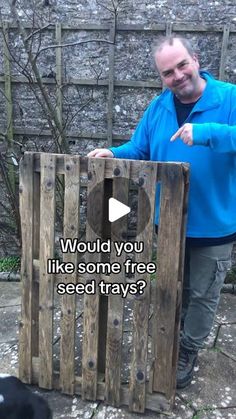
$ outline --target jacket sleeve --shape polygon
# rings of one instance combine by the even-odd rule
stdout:
[[[225,107],[225,113],[222,109],[223,114],[225,118],[225,123],[212,122],[200,124],[193,124],[193,144],[207,146],[216,152],[225,153],[236,153],[236,90],[235,86],[231,86],[228,95],[224,99],[226,104]]]
[[[231,125],[216,123],[205,123],[201,124],[193,124],[193,144],[198,145],[209,146],[213,150],[217,152],[228,153],[236,153],[236,125]]]
[[[110,149],[113,153],[115,158],[119,158],[143,160],[150,160],[149,133],[149,117],[150,105],[145,112],[136,129],[130,140],[126,143],[118,147],[111,147]]]

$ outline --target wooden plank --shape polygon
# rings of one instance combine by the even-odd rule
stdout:
[[[33,313],[32,297],[33,291],[33,219],[34,205],[33,174],[33,154],[25,153],[20,164],[20,185],[19,189],[20,193],[20,203],[21,225],[22,243],[21,266],[22,296],[21,317],[19,339],[19,376],[21,380],[27,383],[31,383],[32,377],[32,353]]]
[[[218,33],[223,31],[223,25],[219,25],[207,24],[193,22],[183,23],[173,23],[173,31],[198,32],[212,32]],[[117,31],[142,31],[147,32],[149,31],[154,32],[165,31],[165,23],[158,23],[150,25],[134,24],[117,24]],[[110,31],[110,24],[89,24],[85,24],[69,25],[62,25],[62,30],[65,31]],[[25,29],[35,29],[33,30],[42,29],[31,25],[30,23],[26,23],[24,26]],[[48,31],[55,30],[54,24],[50,24],[45,30]],[[11,29],[17,29],[17,25],[13,23],[9,25]],[[232,32],[235,33],[236,29],[232,29]],[[0,22],[0,28],[2,28],[2,24]]]
[[[84,319],[83,348],[82,371],[82,395],[83,399],[96,400],[97,393],[98,361],[98,349],[99,315],[99,295],[97,291],[94,295],[84,295]],[[102,236],[103,204],[103,197],[104,189],[103,185],[104,181],[105,161],[104,159],[88,159],[88,195],[92,193],[88,199],[87,204],[86,240],[91,242]],[[89,261],[95,263],[101,261],[101,254],[93,253],[89,255]],[[97,285],[100,278],[98,274],[94,274],[92,277]],[[96,221],[96,233],[92,228],[95,219]]]
[[[169,36],[172,34],[173,23],[171,22],[166,22],[165,34],[167,38]],[[162,93],[166,88],[166,86],[163,82],[162,85]]]
[[[220,65],[219,72],[219,78],[220,80],[224,80],[225,78],[225,70],[227,55],[228,46],[230,33],[230,23],[228,23],[224,25],[223,35],[221,51]]]
[[[6,128],[4,126],[3,133],[6,129],[8,143],[8,153],[12,152],[13,144],[13,103],[12,98],[11,75],[11,62],[9,50],[9,26],[8,22],[3,22],[3,47],[4,69],[4,90],[6,102]],[[15,188],[16,182],[14,166],[12,163],[11,157],[8,157],[7,160],[9,164],[8,167],[8,175],[10,180],[10,184],[13,192],[15,192]]]
[[[62,131],[63,122],[62,109],[62,98],[63,100],[62,91],[62,48],[56,48],[56,83],[56,111],[59,123],[60,123],[61,131]],[[62,41],[62,24],[60,23],[56,23],[55,27],[56,35],[56,42],[59,46],[60,45]],[[62,139],[61,134],[58,139],[60,146],[62,143]]]
[[[103,325],[99,329],[99,336],[98,359],[98,372],[105,374],[106,362],[106,355],[107,333],[107,328],[108,306],[108,297],[103,295],[100,296],[99,311],[99,325]],[[112,179],[104,179],[104,197],[103,206],[104,204],[102,227],[102,238],[105,240],[110,239],[111,235],[111,224],[108,220],[109,216],[109,199],[112,195]],[[101,253],[101,261],[105,263],[110,261],[110,253]],[[104,281],[104,275],[100,275],[100,279]]]
[[[107,117],[107,136],[108,146],[112,146],[112,140],[113,118],[113,107],[114,85],[114,73],[115,51],[115,46],[116,28],[115,23],[112,23],[110,29],[109,40],[114,43],[109,46],[109,69],[108,90],[108,97],[107,110],[108,108]]]
[[[70,131],[72,132],[67,132],[66,137],[69,138],[77,138],[75,139],[87,138],[93,140],[101,139],[105,139],[107,138],[106,134],[97,134],[86,132],[78,132]],[[23,135],[21,134],[35,136],[40,137],[45,141],[42,137],[47,137],[51,135],[49,130],[42,130],[42,131],[35,129],[28,129],[18,128],[14,129],[14,135]],[[127,136],[119,135],[114,135],[113,138],[114,141],[127,141],[129,138]],[[0,128],[1,130],[1,125]]]
[[[34,202],[33,221],[34,228],[33,231],[33,260],[34,260],[39,258],[40,236],[40,174],[33,171],[34,190],[34,194],[33,198]],[[35,273],[33,270],[32,300],[32,316],[33,320],[32,341],[32,352],[33,356],[38,356],[39,352],[39,283],[40,282],[36,281]]]
[[[170,36],[172,34],[173,22],[166,22],[166,36]]]
[[[189,182],[189,169],[184,163],[182,167],[183,173],[184,188],[183,207],[183,213],[181,229],[180,240],[180,250],[179,273],[177,287],[177,299],[176,303],[175,324],[174,338],[173,347],[173,361],[172,388],[176,388],[176,373],[178,357],[179,340],[180,328],[181,315],[182,305],[182,296],[183,282],[184,270],[185,248],[186,229],[187,219],[188,204]],[[174,404],[174,399],[172,401]]]
[[[139,165],[142,160],[136,161],[138,160],[129,160],[132,164],[130,170],[130,179],[135,182],[139,182]],[[111,179],[113,175],[113,162],[115,161],[117,162],[121,159],[106,159],[106,162],[104,174],[105,179]],[[157,177],[157,181],[161,181],[161,172],[170,166],[170,162],[148,162],[153,167],[158,166]],[[86,157],[80,157],[81,172],[81,176],[85,177],[85,184],[87,181],[88,167],[88,163],[89,159]],[[55,154],[57,161],[56,170],[57,174],[65,174],[64,167],[64,159],[63,155],[59,154]],[[40,155],[45,153],[38,153],[34,153],[34,169],[36,172],[40,172]],[[182,167],[183,163],[177,162],[171,162],[172,166]]]
[[[154,81],[148,80],[144,81],[138,80],[119,80],[115,81],[114,82],[114,86],[117,87],[137,88],[148,88],[161,89],[161,83],[158,81]]]
[[[124,301],[121,295],[109,295],[108,302],[107,338],[106,357],[105,388],[105,399],[107,403],[116,406],[120,406],[121,368],[122,338],[123,326],[123,309]],[[119,160],[112,159],[113,175],[113,186],[112,197],[128,206],[129,188],[130,166],[129,161]],[[111,224],[111,235],[112,247],[110,260],[111,264],[118,261],[121,266],[121,272],[118,274],[111,274],[110,279],[112,283],[125,283],[124,263],[127,255],[123,252],[121,256],[117,259],[116,252],[114,246],[114,241],[119,242],[119,243],[126,240],[123,238],[127,236],[127,216],[125,216],[116,221]]]
[[[10,144],[13,140],[13,104],[12,100],[11,83],[11,76],[10,59],[10,55],[8,47],[9,43],[9,25],[6,21],[3,24],[3,30],[4,38],[3,36],[4,43],[3,41],[4,57],[4,70],[5,76],[4,74],[5,88],[6,106],[7,122],[6,120],[7,126],[7,137]]]
[[[136,283],[141,279],[146,282],[146,286],[143,290],[143,294],[137,295],[134,301],[133,314],[133,350],[131,366],[130,385],[130,392],[129,407],[131,411],[142,413],[145,411],[146,403],[146,377],[147,363],[148,341],[148,325],[150,297],[150,274],[142,274],[135,273],[135,279]],[[157,177],[157,166],[153,166],[148,162],[140,162],[139,181],[140,186],[138,196],[138,229],[139,233],[136,240],[144,243],[144,249],[142,253],[137,253],[135,259],[137,263],[142,262],[147,263],[152,261],[153,227],[153,222],[155,207],[156,179]],[[149,220],[144,228],[143,220]]]
[[[61,330],[60,353],[60,378],[61,388],[64,393],[70,394],[74,394],[74,377],[75,373],[74,369],[75,359],[75,332],[76,310],[76,295],[71,295],[65,294],[59,298],[61,298]],[[64,239],[68,238],[75,239],[79,237],[80,194],[80,160],[79,156],[68,156],[70,155],[64,157],[65,171],[65,182],[64,205]],[[72,262],[75,267],[75,272],[72,274],[63,274],[63,283],[77,283],[77,252],[73,253],[63,253],[63,262]]]
[[[161,200],[159,218],[157,266],[158,270],[157,275],[158,279],[157,284],[156,307],[155,306],[156,321],[155,354],[153,390],[163,392],[168,399],[173,399],[175,392],[173,385],[174,380],[173,376],[176,370],[176,365],[173,365],[173,353],[178,350],[174,346],[173,337],[175,333],[175,317],[177,300],[178,282],[181,262],[180,258],[182,242],[181,235],[183,232],[183,218],[184,192],[185,188],[182,167],[175,165],[169,165],[162,168],[161,181]]]
[[[146,81],[140,80],[114,80],[113,82],[115,87],[139,88],[152,88],[156,89],[161,88],[161,83],[157,81],[147,80]],[[66,85],[70,85],[105,86],[105,87],[109,85],[109,79],[102,79],[96,80],[98,79],[74,78],[71,77],[69,80],[63,81]],[[23,76],[14,76],[11,80],[12,83],[20,83],[25,84],[29,83],[28,79]],[[47,85],[48,84],[56,84],[55,79],[51,78],[46,78],[46,77],[42,79],[42,83]],[[0,82],[4,82],[5,78],[2,76],[0,76]],[[38,83],[35,78],[31,83]]]
[[[155,412],[164,413],[170,414],[169,409],[170,411],[170,404],[164,395],[160,393],[156,393],[150,394],[147,393],[146,400],[146,408],[151,410]],[[124,384],[121,388],[121,405],[129,405],[129,389]],[[36,384],[38,383],[39,371],[39,358],[33,358],[33,383]],[[105,383],[100,380],[97,385],[97,400],[104,401],[105,387]],[[53,378],[53,388],[60,391],[60,377],[58,371],[54,371]],[[75,384],[75,394],[80,395],[82,394],[82,381],[81,377],[76,376],[75,379],[76,383]]]
[[[33,260],[33,269],[34,283],[35,281],[39,283],[39,260]],[[78,279],[78,274],[77,277],[77,283],[81,283],[86,284],[88,280],[89,281],[91,277],[90,274],[80,274]],[[55,274],[54,279],[54,284],[56,285],[63,281],[64,279],[64,274]],[[109,275],[101,274],[100,276],[101,280],[105,282],[106,283],[111,283],[111,278]],[[135,283],[134,279],[128,278],[126,278],[126,283],[130,284]],[[151,284],[152,292],[153,293],[156,286],[153,280]],[[132,295],[128,293],[127,297],[125,298],[130,299],[134,300],[133,299],[133,295]],[[152,296],[152,297],[154,301],[153,294]],[[104,370],[105,372],[105,368],[104,366]]]
[[[52,350],[53,334],[53,275],[47,273],[47,263],[48,259],[54,258],[54,234],[55,212],[55,175],[56,159],[55,155],[46,153],[41,155],[41,191],[40,214],[40,228],[41,232],[40,239],[40,276],[39,299],[39,354],[40,360],[39,385],[44,388],[51,389],[52,387],[53,363],[53,354]]]
[[[139,165],[142,160],[136,161],[138,160],[129,160],[132,164],[130,170],[130,179],[135,182],[139,182]],[[104,176],[107,179],[111,179],[113,175],[113,162],[115,161],[117,162],[121,159],[106,159],[106,163],[105,167]],[[157,181],[161,181],[161,172],[170,166],[170,162],[150,162],[148,163],[154,167],[158,165]],[[87,181],[88,167],[88,163],[89,159],[86,157],[80,157],[81,171],[81,176],[85,177],[85,184]],[[64,174],[64,159],[63,155],[59,154],[54,154],[57,158],[57,163],[56,168],[57,174]],[[36,172],[40,172],[40,155],[45,153],[39,153],[35,152],[37,153],[33,153],[35,157],[34,158],[34,169]],[[184,163],[176,162],[171,162],[171,167],[182,167]]]
[[[113,80],[114,86],[117,87],[143,88],[161,88],[161,84],[157,81],[147,80],[146,81],[140,80]],[[69,80],[63,81],[67,85],[76,85],[99,86],[109,86],[109,79],[99,79],[99,80],[91,78],[90,79],[82,78],[75,78],[71,77]],[[12,83],[20,83],[25,84],[29,83],[28,79],[23,76],[14,76],[11,80]],[[46,77],[42,79],[42,83],[47,85],[48,84],[56,84],[55,79]],[[2,76],[0,76],[0,82],[4,82],[5,78]],[[31,83],[38,83],[35,78]]]
[[[180,22],[181,23],[173,23],[173,31],[176,32],[200,32],[198,33],[205,32],[221,32],[223,29],[223,25],[219,25],[203,24],[200,23],[194,24],[196,22],[185,22],[184,24]],[[117,25],[117,31],[140,31],[149,32],[147,31],[156,32],[164,32],[165,30],[165,23],[159,23],[155,24],[149,25],[136,24],[138,25],[122,24]]]

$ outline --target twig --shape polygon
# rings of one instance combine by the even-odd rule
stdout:
[[[41,53],[49,49],[63,48],[73,46],[80,45],[93,42],[100,42],[110,44],[114,44],[114,42],[108,40],[100,39],[86,39],[88,40],[71,42],[64,44],[57,44],[51,45],[41,48],[41,50],[37,53],[35,54],[34,59],[35,61]]]

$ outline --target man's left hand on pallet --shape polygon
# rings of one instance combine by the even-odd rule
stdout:
[[[108,149],[95,149],[88,153],[87,157],[91,158],[93,157],[100,158],[98,157],[105,158],[110,158],[114,157],[114,155],[112,151]]]
[[[190,183],[186,242],[180,346],[177,373],[177,388],[184,388],[191,382],[198,355],[198,351],[204,347],[205,340],[210,333],[219,301],[221,289],[227,272],[231,265],[231,255],[233,244],[236,240],[236,218],[235,214],[236,202],[236,85],[216,80],[208,71],[201,71],[198,58],[189,40],[174,35],[163,39],[154,47],[154,60],[161,79],[167,88],[159,96],[155,97],[147,108],[130,141],[118,147],[89,153],[89,157],[111,157],[110,152],[117,158],[159,161],[186,162],[190,164]],[[158,225],[159,195],[156,199],[156,225]]]

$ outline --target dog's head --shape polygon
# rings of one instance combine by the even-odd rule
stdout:
[[[34,393],[24,384],[17,378],[13,376],[9,376],[4,374],[0,374],[0,419],[52,419],[52,413],[49,407],[47,402],[40,396]]]

